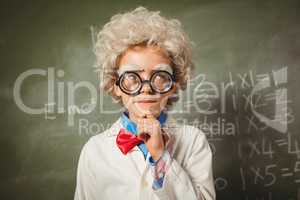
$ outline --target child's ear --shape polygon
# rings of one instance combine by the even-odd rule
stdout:
[[[115,92],[116,96],[121,97],[121,92],[119,86],[117,86],[116,82],[114,85],[114,94]]]
[[[172,93],[176,91],[178,87],[178,83],[176,82],[175,82],[171,90]]]

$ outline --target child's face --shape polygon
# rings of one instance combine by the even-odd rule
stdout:
[[[136,46],[132,48],[127,50],[122,56],[119,61],[119,71],[125,72],[128,71],[136,71],[142,80],[149,80],[151,76],[155,71],[160,70],[164,70],[164,66],[171,66],[171,61],[162,50],[157,47],[152,46],[148,47],[144,46]],[[162,94],[156,92],[151,89],[149,83],[145,83],[142,87],[140,93],[136,95],[131,95],[125,94],[117,85],[115,88],[116,94],[121,97],[123,103],[129,113],[130,117],[144,117],[147,115],[159,116],[160,112],[165,108],[169,97],[175,92],[176,88],[175,82],[170,91],[166,93]]]

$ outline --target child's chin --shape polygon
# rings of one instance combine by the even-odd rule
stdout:
[[[138,114],[138,115],[142,117],[146,115],[151,115],[158,116],[160,112],[160,111],[159,109],[145,108],[137,107],[136,111]]]

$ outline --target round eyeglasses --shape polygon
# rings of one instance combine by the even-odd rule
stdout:
[[[149,80],[142,80],[140,76],[137,72],[131,71],[127,71],[122,74],[116,82],[116,85],[120,88],[123,93],[130,95],[136,95],[140,94],[142,88],[145,83],[149,83],[150,87],[154,92],[162,94],[165,93],[169,92],[172,88],[175,81],[175,77],[173,75],[166,71],[160,70],[154,72],[151,76]]]

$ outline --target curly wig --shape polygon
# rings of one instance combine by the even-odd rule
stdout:
[[[121,55],[129,48],[136,45],[154,45],[164,49],[171,61],[175,77],[175,80],[180,89],[184,90],[186,87],[189,74],[194,65],[192,61],[192,51],[191,49],[192,43],[183,29],[180,22],[176,19],[168,19],[160,15],[160,11],[150,11],[143,7],[137,7],[137,8],[129,12],[112,16],[109,22],[105,24],[101,30],[97,34],[96,42],[94,50],[96,57],[96,66],[99,73],[100,81],[100,86],[106,91],[118,102],[120,102],[120,98],[114,94],[114,85],[118,77],[117,71],[118,69],[118,61]],[[179,98],[176,98],[167,102],[170,105]]]

